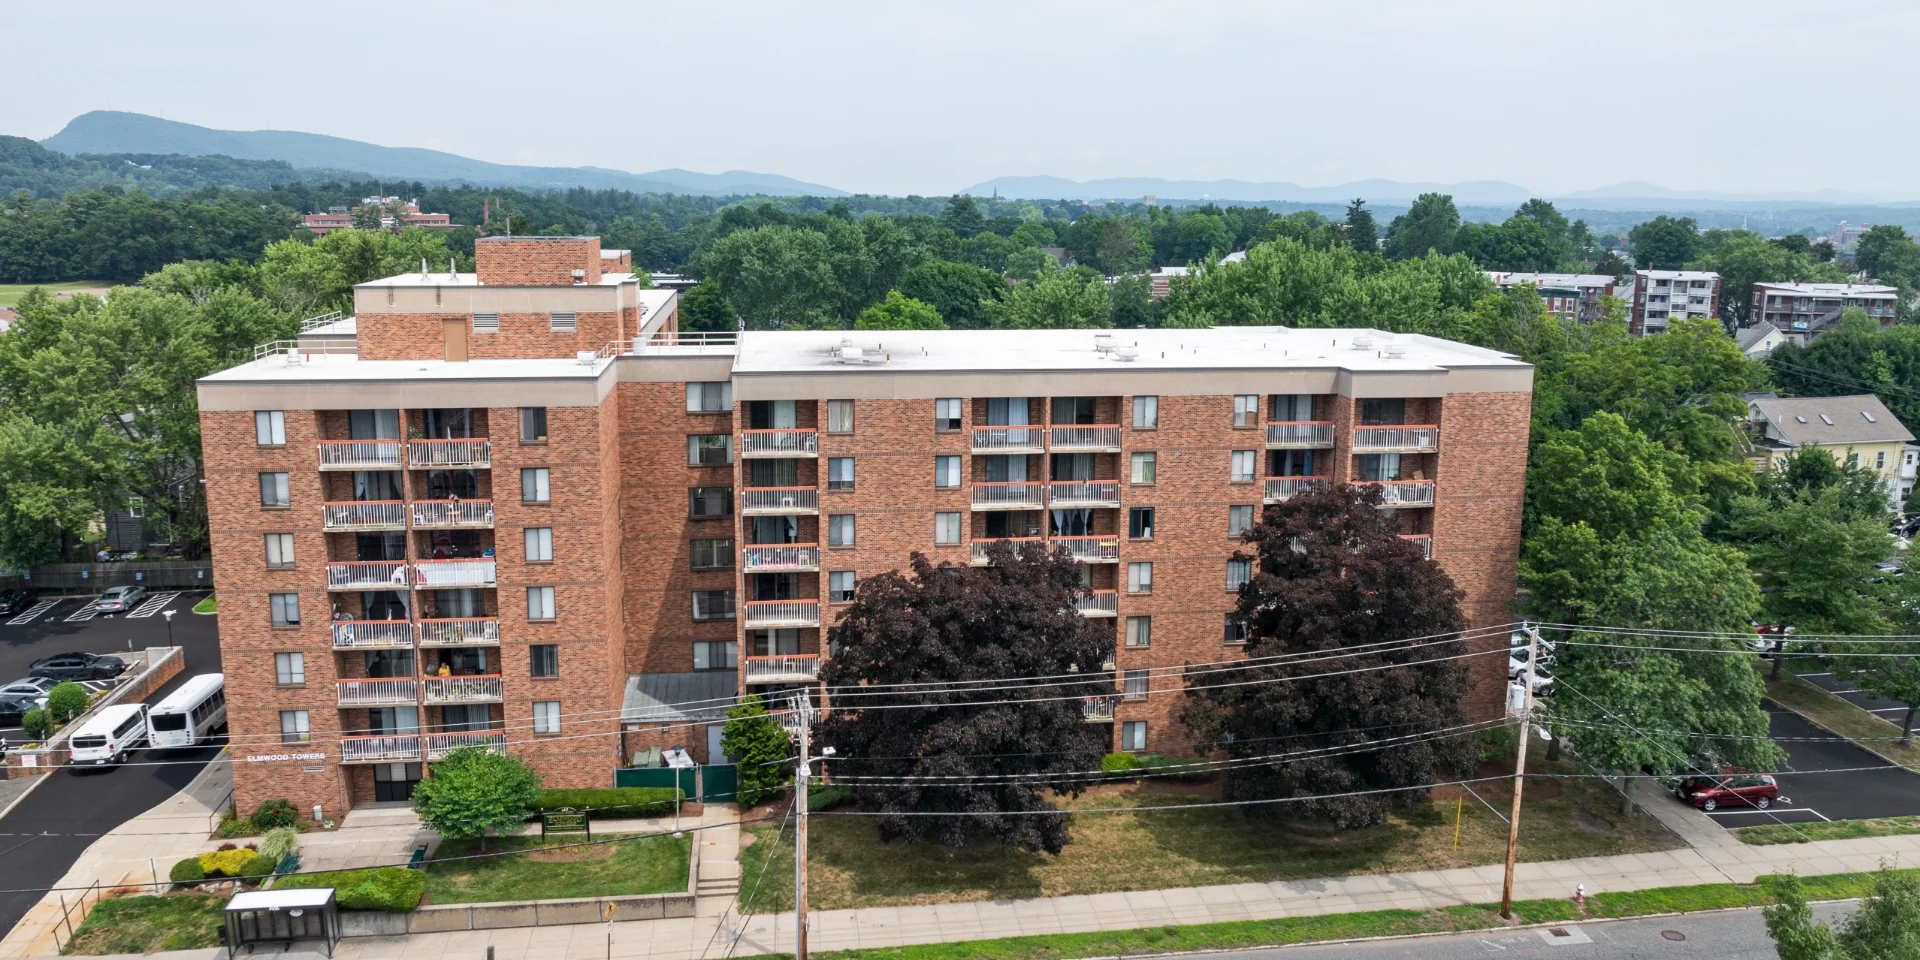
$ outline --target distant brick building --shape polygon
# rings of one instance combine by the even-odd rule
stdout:
[[[1790,339],[1802,345],[1836,325],[1847,308],[1859,308],[1884,329],[1893,326],[1897,318],[1900,293],[1898,287],[1877,284],[1779,282],[1753,284],[1749,323],[1769,323]]]
[[[1629,321],[1631,332],[1636,336],[1662,332],[1675,320],[1704,317],[1718,319],[1721,293],[1721,277],[1715,272],[1674,270],[1638,270],[1634,275],[1629,302]]]
[[[303,216],[303,226],[317,235],[323,235],[338,230],[355,228],[353,211],[345,207],[332,207],[325,213],[307,214]],[[421,212],[417,200],[408,200],[404,205],[407,215],[406,226],[429,228],[446,228],[452,226],[449,214],[443,213]],[[381,225],[383,229],[393,229],[398,219],[385,213],[385,208],[400,206],[398,197],[371,197],[362,202],[366,206],[383,206]]]
[[[1530,284],[1536,288],[1548,312],[1563,318],[1583,322],[1594,322],[1605,318],[1603,298],[1615,295],[1616,277],[1601,275],[1561,274],[1486,271],[1486,275],[1504,292],[1519,284]]]

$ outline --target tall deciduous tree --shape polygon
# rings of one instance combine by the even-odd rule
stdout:
[[[1401,735],[1462,725],[1468,689],[1465,662],[1444,658],[1462,648],[1450,645],[1414,647],[1383,646],[1341,658],[1335,665],[1279,661],[1227,672],[1191,667],[1186,674],[1188,702],[1181,715],[1205,750],[1224,749],[1229,757],[1244,758],[1325,748],[1354,751],[1276,764],[1246,764],[1228,768],[1225,795],[1229,800],[1265,800],[1370,791],[1384,792],[1247,808],[1250,815],[1278,814],[1327,820],[1342,830],[1381,824],[1391,809],[1412,807],[1427,796],[1424,785],[1465,775],[1474,759],[1476,738],[1457,734],[1423,741],[1404,740],[1366,749],[1385,730]],[[1380,493],[1342,485],[1312,489],[1271,507],[1245,539],[1248,549],[1235,555],[1254,564],[1251,579],[1241,588],[1237,615],[1250,626],[1247,654],[1254,659],[1290,654],[1332,653],[1398,640],[1463,630],[1459,591],[1446,573],[1397,533],[1377,508]]]
[[[1450,195],[1427,193],[1416,198],[1406,214],[1396,217],[1390,224],[1384,252],[1389,259],[1402,260],[1425,256],[1428,252],[1449,253],[1454,236],[1460,225],[1460,216]]]
[[[865,330],[937,330],[946,328],[939,315],[931,305],[904,295],[899,290],[889,291],[886,298],[863,311],[856,320],[855,328]]]
[[[983,329],[991,324],[984,303],[1000,299],[1008,289],[1005,281],[991,271],[969,265],[940,260],[931,260],[910,269],[902,275],[898,288],[904,295],[931,305],[950,329]],[[1045,254],[1037,254],[1044,260]]]
[[[421,821],[447,839],[479,839],[484,849],[486,837],[517,833],[537,806],[541,776],[520,758],[476,747],[462,747],[449,752],[445,758],[432,764],[429,776],[414,787],[411,799]]]
[[[790,747],[790,737],[768,712],[762,699],[756,695],[748,695],[727,711],[727,722],[722,732],[721,749],[738,768],[738,802],[743,808],[755,805],[766,797],[780,792],[791,776],[786,762]]]
[[[1047,268],[1031,279],[1011,288],[1003,299],[985,302],[984,306],[994,328],[1003,329],[1077,328],[1107,327],[1111,325],[1111,304],[1107,287],[1102,278],[1083,268]]]
[[[1679,269],[1694,258],[1701,242],[1697,224],[1692,218],[1676,218],[1663,214],[1635,225],[1628,233],[1628,240],[1634,254],[1636,266],[1641,269]]]
[[[881,815],[876,820],[882,840],[933,841],[954,849],[981,838],[1032,851],[1060,852],[1068,841],[1068,813],[1047,811],[1044,786],[1052,773],[1068,777],[1056,792],[1078,793],[1071,772],[1097,770],[1108,744],[1106,731],[1084,723],[1081,696],[1113,694],[1111,672],[1102,666],[1114,653],[1112,628],[1078,613],[1073,599],[1082,593],[1077,565],[1064,554],[1047,554],[1031,543],[1016,554],[1006,543],[996,543],[985,567],[934,566],[921,553],[912,555],[910,576],[893,571],[864,579],[839,623],[840,649],[825,667],[823,681],[842,690],[869,684],[906,692],[841,697],[819,728],[819,741],[849,758],[850,774],[902,780],[859,782],[854,787],[856,803]],[[957,690],[943,685],[999,681],[992,692]],[[1006,678],[1036,678],[1008,690]],[[1086,681],[1058,680],[1078,672]]]
[[[1920,955],[1920,879],[1883,867],[1875,878],[1871,894],[1835,928],[1825,921],[1816,921],[1799,877],[1791,873],[1774,877],[1767,886],[1774,903],[1763,911],[1765,925],[1781,960],[1903,960]]]

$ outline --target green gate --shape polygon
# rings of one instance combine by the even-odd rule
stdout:
[[[700,798],[702,802],[730,803],[735,801],[738,787],[738,765],[727,764],[725,765],[709,765],[702,767]]]
[[[624,768],[616,770],[616,787],[638,787],[669,788],[678,787],[686,798],[696,797],[696,777],[694,768],[677,769],[662,767],[647,768]]]

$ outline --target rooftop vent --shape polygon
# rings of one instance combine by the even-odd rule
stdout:
[[[1114,348],[1113,335],[1103,333],[1101,334],[1096,334],[1094,338],[1094,347],[1097,353],[1104,355],[1110,354]]]
[[[571,272],[571,276],[575,284],[584,284],[586,272],[583,268],[574,268]]]
[[[1112,350],[1112,354],[1115,360],[1126,362],[1131,362],[1137,359],[1139,355],[1139,351],[1137,347],[1131,346],[1115,346]]]
[[[597,351],[576,351],[576,362],[582,365],[589,366],[593,365],[597,360]]]
[[[1407,351],[1405,343],[1387,343],[1383,349],[1384,355],[1389,358],[1405,358]]]
[[[287,351],[285,355],[287,365],[292,366],[297,366],[303,362],[302,352],[298,348],[294,348]]]
[[[1364,334],[1356,335],[1352,340],[1352,348],[1356,350],[1362,350],[1373,349],[1374,341],[1371,336]]]

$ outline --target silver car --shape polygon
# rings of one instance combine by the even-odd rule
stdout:
[[[147,594],[147,588],[139,586],[120,586],[107,589],[91,606],[92,611],[103,614],[131,611]]]

